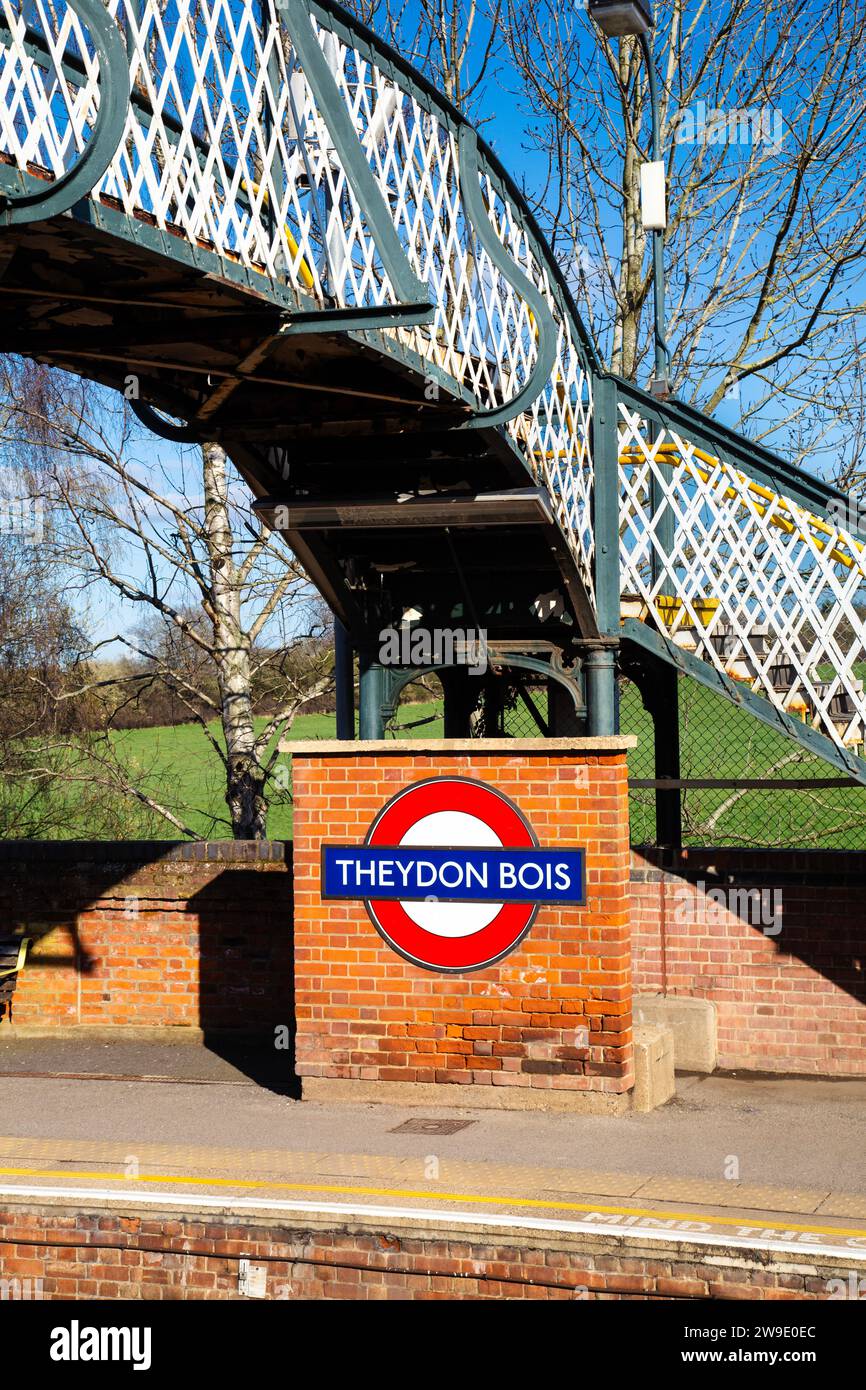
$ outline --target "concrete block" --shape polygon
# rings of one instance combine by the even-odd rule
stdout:
[[[676,1090],[674,1068],[674,1043],[672,1031],[667,1027],[643,1024],[633,1028],[635,1081],[633,1095],[633,1110],[643,1113],[650,1111],[664,1104],[674,1096]]]
[[[674,1063],[676,1070],[710,1073],[716,1069],[718,1057],[716,1007],[710,1000],[660,995],[635,995],[633,1006],[633,1017],[636,1024],[656,1025],[671,1028],[674,1040]]]

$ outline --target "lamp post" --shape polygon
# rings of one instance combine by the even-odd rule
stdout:
[[[652,30],[652,18],[649,0],[588,0],[589,14],[601,31],[609,37],[633,36],[638,40],[647,70],[650,98],[652,130],[652,161],[641,166],[641,204],[643,229],[653,234],[653,266],[655,361],[655,372],[648,386],[652,394],[663,399],[670,395],[670,357],[665,334],[664,232],[666,225],[666,197],[664,164],[662,155],[657,80],[653,57],[647,35]]]

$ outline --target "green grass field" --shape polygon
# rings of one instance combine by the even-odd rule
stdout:
[[[198,835],[213,838],[230,837],[221,762],[198,725],[184,724],[174,726],[123,731],[115,736],[115,745],[137,786],[169,807]],[[273,797],[267,831],[274,839],[289,839],[292,834],[292,806],[287,784],[290,777],[290,759],[282,756],[271,788]],[[404,727],[432,718],[434,722],[406,728],[406,736],[443,736],[441,709],[433,704],[415,704],[402,707],[398,713],[398,724]],[[298,715],[289,735],[292,739],[328,739],[336,736],[334,715]],[[139,825],[130,824],[130,835],[135,838],[157,837],[175,838],[177,834],[169,823],[138,816]],[[68,837],[87,834],[85,825],[72,831]],[[217,724],[209,726],[212,734],[222,742]]]
[[[775,845],[799,848],[866,848],[866,795],[861,788],[804,791],[691,791],[684,798],[685,843],[725,845]],[[835,776],[832,769],[724,700],[690,681],[681,681],[682,776],[686,777],[755,778],[768,775],[801,779]],[[222,839],[230,834],[225,805],[222,764],[199,727],[192,724],[127,731],[114,735],[116,748],[135,785],[170,807],[197,836]],[[652,778],[652,726],[634,686],[624,685],[621,700],[621,731],[638,735],[638,745],[629,760],[632,778]],[[273,786],[267,833],[278,840],[292,838],[292,815],[289,758],[281,758]],[[440,703],[402,705],[396,721],[408,737],[443,736]],[[173,826],[130,802],[123,833],[129,838],[179,838]],[[631,842],[652,843],[654,828],[654,792],[634,789],[631,798]],[[325,739],[335,737],[335,721],[332,715],[299,715],[290,733],[292,739]],[[505,717],[508,733],[530,736],[536,733],[526,709],[519,705]],[[85,814],[65,827],[64,838],[90,838],[94,831]],[[538,702],[544,714],[544,696]]]
[[[796,848],[866,848],[866,789],[858,787],[805,790],[692,790],[683,794],[684,843],[693,845],[774,846]],[[840,777],[835,769],[716,694],[690,680],[680,680],[681,776],[685,778],[754,779],[769,777],[802,781]],[[621,729],[638,736],[638,745],[629,758],[631,778],[653,778],[653,724],[643,708],[637,689],[627,684],[621,698]],[[632,790],[630,813],[632,843],[651,843],[654,837],[655,794],[652,790]]]

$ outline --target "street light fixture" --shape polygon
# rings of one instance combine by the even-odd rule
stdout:
[[[641,203],[643,228],[653,234],[653,276],[655,331],[655,372],[649,383],[650,392],[663,400],[670,395],[670,357],[665,335],[664,230],[666,226],[666,193],[660,127],[657,80],[652,51],[647,36],[653,25],[649,0],[588,0],[589,14],[600,30],[609,37],[633,36],[638,40],[647,70],[650,96],[652,131],[652,161],[641,166]]]
[[[647,0],[589,0],[589,12],[591,17],[602,31],[610,37],[635,36],[648,32],[652,27],[651,11]]]

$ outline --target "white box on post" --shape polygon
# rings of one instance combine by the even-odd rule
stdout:
[[[645,231],[665,230],[667,224],[666,215],[666,186],[664,162],[660,160],[643,163],[640,170],[641,188],[641,210],[642,226]]]

